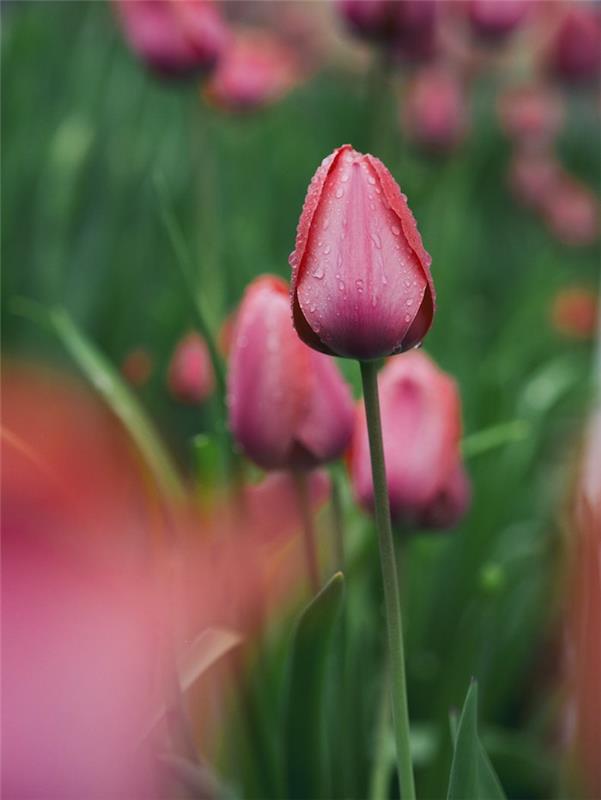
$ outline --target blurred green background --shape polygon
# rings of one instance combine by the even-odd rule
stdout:
[[[197,83],[161,83],[146,73],[124,46],[107,4],[47,2],[3,4],[2,47],[2,262],[2,342],[5,356],[31,358],[73,367],[49,331],[20,313],[23,298],[67,308],[83,330],[117,366],[133,348],[144,347],[154,359],[153,377],[140,391],[142,401],[183,466],[187,466],[189,439],[212,424],[207,410],[179,406],[166,392],[165,373],[175,343],[194,323],[193,310],[160,218],[154,177],[162,178],[198,270],[198,284],[215,332],[253,277],[266,271],[289,277],[287,260],[308,181],[322,158],[344,141],[362,150],[373,148],[371,79],[328,65],[273,107],[244,117],[223,114],[202,104]],[[438,768],[418,774],[422,796],[438,796],[445,779],[451,743],[440,745],[449,707],[461,705],[470,676],[479,677],[483,737],[510,797],[548,797],[557,778],[552,725],[558,641],[556,628],[562,501],[568,492],[571,455],[590,399],[593,346],[561,338],[550,324],[550,305],[557,291],[570,283],[598,286],[599,247],[570,248],[554,241],[539,221],[516,205],[505,186],[509,146],[497,124],[494,108],[498,75],[481,74],[471,96],[472,134],[458,152],[447,158],[419,155],[400,135],[393,93],[385,96],[376,150],[407,194],[431,257],[439,304],[437,318],[424,347],[461,385],[466,436],[500,423],[518,421],[516,440],[467,459],[473,486],[473,508],[454,534],[413,539],[407,553],[407,632],[411,714],[422,740],[424,764]],[[569,170],[598,190],[601,173],[598,111],[585,92],[568,94],[566,121],[557,146]],[[349,600],[356,638],[376,650],[381,636],[361,600],[378,575],[374,548],[365,585]],[[374,715],[379,676],[369,671],[370,660],[349,666]],[[369,759],[370,724],[361,729],[360,751]],[[344,372],[358,390],[358,374],[354,363],[343,363]],[[352,525],[364,532],[371,525],[356,514]]]

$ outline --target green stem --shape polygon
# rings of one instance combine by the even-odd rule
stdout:
[[[334,545],[335,570],[345,572],[344,525],[344,513],[338,476],[333,469],[330,474],[331,484],[331,503],[332,525]]]
[[[384,591],[391,673],[391,688],[393,721],[397,754],[397,764],[402,800],[415,800],[415,790],[410,747],[410,737],[401,610],[389,505],[383,447],[377,379],[377,364],[373,362],[360,362],[369,439],[373,482],[376,525],[378,533]]]
[[[309,499],[306,473],[298,471],[294,473],[294,479],[297,493],[299,509],[303,531],[303,539],[308,579],[313,593],[316,594],[320,589],[320,580],[314,521]]]

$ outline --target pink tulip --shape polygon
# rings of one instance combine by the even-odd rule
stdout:
[[[509,87],[498,99],[497,107],[501,126],[508,137],[517,143],[528,147],[545,145],[553,141],[560,129],[563,121],[563,107],[559,96],[547,87],[531,84]]]
[[[562,243],[573,246],[584,246],[593,244],[599,238],[600,205],[597,196],[584,184],[568,175],[562,175],[544,199],[543,208],[543,215],[550,230]]]
[[[392,46],[394,52],[406,56],[420,56],[430,52],[434,37],[436,0],[338,0],[336,5],[341,16],[354,33],[366,39],[378,40]]]
[[[459,395],[455,382],[435,365],[433,361],[421,352],[413,352],[388,362],[379,376],[379,383],[384,449],[391,513],[394,520],[425,527],[451,527],[463,515],[469,502],[469,485],[460,460],[461,412]],[[371,510],[374,502],[365,411],[361,403],[356,421],[349,462],[352,483],[357,500],[365,508]]]
[[[236,36],[204,88],[204,95],[209,102],[222,109],[229,111],[251,111],[274,103],[291,90],[300,81],[300,67],[295,53],[282,41],[266,31],[246,30]]]
[[[350,392],[333,361],[305,346],[297,336],[291,323],[287,285],[282,279],[263,275],[248,287],[237,314],[232,343],[228,381],[230,424],[235,438],[249,457],[264,469],[295,468],[310,468],[338,458],[348,445],[353,425],[353,406]]]
[[[571,83],[588,82],[598,80],[601,69],[601,21],[596,10],[577,3],[568,3],[568,9],[561,19],[552,39],[547,58],[550,70],[559,77]]]
[[[468,0],[468,16],[474,32],[485,39],[494,40],[501,40],[520,26],[530,9],[530,0]]]
[[[124,34],[132,50],[154,71],[166,77],[193,73],[211,68],[221,55],[229,39],[229,32],[216,4],[209,0],[114,0]]]
[[[449,151],[459,144],[464,137],[467,125],[465,97],[460,81],[448,70],[437,67],[426,67],[418,72],[409,85],[402,114],[402,122],[412,140],[425,148],[440,152]]]
[[[170,363],[168,375],[168,387],[173,397],[183,402],[193,404],[200,404],[210,396],[214,389],[214,375],[209,353],[207,346],[203,338],[195,332],[191,332],[178,343]]]
[[[431,325],[435,306],[435,294],[430,272],[430,257],[424,248],[413,216],[399,187],[383,163],[373,156],[361,154],[347,144],[336,150],[321,163],[310,184],[298,226],[295,249],[290,258],[292,269],[292,302],[294,322],[299,336],[310,346],[324,353],[360,359],[370,359],[409,349],[421,342]]]
[[[508,172],[508,182],[511,191],[519,203],[528,208],[538,211],[542,207],[553,188],[558,182],[561,172],[561,167],[555,156],[546,150],[532,152],[528,149],[519,148],[510,161]]]

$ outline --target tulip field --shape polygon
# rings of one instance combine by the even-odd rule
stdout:
[[[601,796],[601,389],[599,278],[601,259],[601,6],[587,0],[51,0],[2,4],[2,768],[2,796],[9,800],[525,800],[598,800]]]

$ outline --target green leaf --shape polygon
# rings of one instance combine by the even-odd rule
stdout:
[[[147,415],[139,403],[110,362],[95,347],[79,329],[64,309],[55,309],[50,314],[50,321],[53,329],[67,351],[85,376],[103,398],[131,436],[149,469],[159,484],[175,497],[183,497],[184,489],[176,468]]]
[[[288,789],[287,796],[304,800],[330,796],[322,760],[324,755],[323,714],[324,676],[335,624],[342,602],[344,586],[343,574],[338,571],[302,612],[295,629],[291,646],[288,689],[284,717],[284,736],[286,777]]]
[[[457,729],[454,753],[451,769],[447,800],[505,800],[505,796],[499,780],[478,736],[477,725],[477,683],[473,681],[468,691]]]

